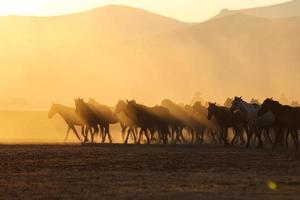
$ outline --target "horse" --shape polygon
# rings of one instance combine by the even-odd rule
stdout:
[[[99,131],[98,125],[100,124],[100,121],[96,113],[90,107],[87,103],[85,103],[83,99],[79,98],[78,99],[74,99],[76,108],[75,111],[84,121],[86,125],[85,136],[86,136],[85,140],[87,140],[89,130],[91,134],[91,141],[93,144],[94,140],[94,135],[98,133]]]
[[[195,112],[193,106],[187,105],[183,106],[189,115],[190,121],[191,122],[193,123],[190,123],[190,127],[189,127],[191,135],[192,135],[191,143],[193,143],[200,144],[204,142],[204,134],[207,128],[202,118],[202,113],[198,112]],[[204,118],[206,118],[205,116]]]
[[[170,100],[168,99],[164,99],[161,103],[161,105],[169,110],[170,114],[170,124],[172,131],[172,142],[177,143],[177,142],[181,143],[182,141],[185,142],[185,138],[183,136],[183,132],[182,132],[184,128],[188,130],[194,129],[195,121],[187,111],[182,107],[174,103]],[[175,139],[174,137],[175,135]]]
[[[243,113],[239,111],[234,112],[234,113],[230,112],[229,108],[222,106],[217,106],[216,103],[209,103],[207,119],[211,120],[213,116],[217,119],[216,120],[220,127],[221,131],[221,138],[222,136],[224,142],[224,146],[226,146],[230,145],[227,140],[228,134],[228,130],[229,128],[233,128],[234,132],[234,137],[231,143],[231,145],[233,145],[238,137],[242,137],[242,132],[246,125],[246,121],[245,117]]]
[[[257,112],[258,112],[261,106],[257,104],[253,103],[248,103],[243,100],[242,97],[235,97],[232,103],[230,110],[232,112],[239,110],[243,112],[245,114],[247,123],[249,130],[246,129],[247,137],[247,143],[246,147],[249,147],[252,135],[255,130],[257,136],[259,140],[257,147],[262,147],[263,145],[262,139],[261,136],[263,130],[265,130],[267,133],[266,137],[270,142],[272,145],[272,141],[269,134],[269,129],[273,127],[274,122],[275,118],[273,114],[270,112],[265,113],[265,114],[260,117],[257,116]]]
[[[122,130],[122,135],[124,143],[125,145],[126,143],[127,145],[130,134],[133,136],[134,143],[137,143],[137,126],[135,123],[135,116],[132,115],[129,111],[127,107],[127,102],[126,102],[122,100],[118,100],[120,101],[116,104],[114,113],[118,119],[120,123]],[[127,129],[127,135],[125,139],[125,133]]]
[[[220,138],[215,137],[217,136],[216,132],[218,132],[220,128],[218,127],[217,123],[213,120],[208,120],[206,116],[208,115],[208,109],[204,106],[202,104],[199,100],[192,105],[192,111],[205,127],[207,134],[208,137],[212,139],[215,143],[218,143]],[[201,136],[200,141],[203,141],[204,139],[204,131]]]
[[[295,148],[299,150],[299,143],[297,131],[300,129],[300,107],[292,107],[287,105],[283,105],[278,102],[279,101],[274,101],[273,99],[267,98],[263,103],[261,107],[258,112],[258,116],[262,116],[269,111],[273,113],[275,117],[274,125],[276,136],[275,135],[275,140],[273,146],[273,148],[277,148],[276,147],[280,141],[283,141],[284,135],[284,129],[288,129],[288,134],[290,133],[294,142]]]
[[[139,132],[138,145],[140,142],[141,137],[143,134],[146,136],[148,145],[150,142],[150,138],[146,130],[150,130],[153,134],[156,130],[157,131],[159,135],[159,140],[163,140],[161,141],[165,144],[167,144],[167,137],[169,133],[168,126],[169,126],[169,122],[168,117],[169,111],[161,106],[157,106],[150,108],[146,106],[139,104],[137,104],[135,100],[131,100],[133,101],[127,101],[127,107],[130,113],[132,114],[136,124],[140,127],[141,127],[140,134]]]
[[[64,140],[65,143],[67,141],[70,130],[72,130],[75,134],[79,141],[82,142],[82,140],[77,131],[75,127],[76,126],[80,126],[82,130],[82,134],[84,137],[84,124],[85,126],[83,119],[75,112],[75,108],[66,106],[59,104],[55,104],[53,103],[49,111],[48,116],[51,119],[54,115],[59,114],[64,120],[68,126],[65,139]]]
[[[108,106],[102,105],[97,102],[93,99],[90,99],[88,103],[89,107],[95,112],[98,117],[99,121],[100,128],[102,135],[102,142],[105,142],[106,136],[108,136],[109,142],[112,143],[112,138],[110,132],[110,124],[114,124],[119,122],[117,118],[113,113],[112,111]]]

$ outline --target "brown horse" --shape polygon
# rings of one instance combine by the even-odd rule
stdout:
[[[217,106],[216,103],[209,103],[207,119],[211,120],[213,116],[214,116],[221,129],[221,138],[222,136],[224,142],[224,146],[230,145],[229,144],[227,139],[228,135],[228,129],[232,127],[235,133],[234,137],[231,143],[231,145],[235,143],[235,141],[238,137],[242,137],[243,131],[246,125],[246,122],[245,117],[243,113],[239,111],[234,112],[234,113],[230,112],[229,108],[220,106]]]
[[[215,120],[207,120],[208,110],[202,103],[198,101],[199,102],[195,102],[192,107],[192,111],[205,127],[206,130],[205,130],[208,137],[209,138],[215,143],[221,142],[221,138],[217,137],[217,134],[215,133],[219,132],[219,127]],[[203,132],[200,138],[200,142],[204,140],[204,134]]]
[[[122,100],[118,100],[120,101],[116,104],[114,113],[118,119],[120,123],[122,130],[122,135],[124,143],[125,145],[126,143],[127,145],[130,134],[133,137],[134,143],[137,143],[137,130],[138,126],[135,123],[136,120],[134,115],[131,113],[130,112],[127,107],[127,102],[126,102]],[[127,135],[125,138],[126,129],[127,131]]]
[[[279,101],[275,101],[272,99],[266,99],[263,103],[259,111],[258,112],[258,116],[262,116],[269,111],[273,113],[275,117],[274,126],[276,136],[275,137],[275,141],[273,145],[273,148],[277,148],[276,147],[279,143],[284,141],[284,130],[287,129],[289,133],[287,133],[287,134],[291,133],[293,141],[294,141],[295,148],[298,149],[299,147],[299,143],[297,131],[300,129],[300,107],[292,107],[287,105],[283,105],[278,102]]]
[[[182,141],[185,142],[185,138],[183,136],[183,129],[192,130],[196,122],[195,121],[187,111],[182,107],[176,104],[170,100],[168,99],[164,99],[161,104],[161,105],[169,110],[170,114],[170,124],[172,131],[172,142],[177,143],[177,142],[181,143]]]
[[[75,103],[76,107],[75,112],[83,119],[85,124],[86,124],[85,136],[86,136],[85,140],[87,141],[88,134],[89,130],[91,134],[91,141],[93,144],[94,140],[94,135],[97,134],[98,134],[99,130],[98,126],[100,123],[99,119],[97,115],[90,107],[87,103],[85,103],[83,99],[77,98],[79,99],[75,99]]]
[[[169,123],[169,119],[168,118],[169,114],[168,110],[160,106],[152,107],[152,108],[139,104],[137,104],[134,100],[132,101],[127,101],[128,105],[127,106],[129,112],[132,116],[132,120],[133,118],[135,120],[135,124],[141,128],[139,135],[138,142],[137,142],[139,145],[141,137],[143,134],[146,136],[148,145],[150,142],[150,138],[147,131],[149,130],[153,133],[152,134],[156,131],[159,135],[159,140],[160,140],[165,144],[167,144],[167,137],[169,133],[168,127]]]
[[[94,112],[98,117],[102,135],[102,142],[105,142],[106,136],[108,136],[109,142],[112,143],[112,138],[110,132],[110,124],[114,124],[119,122],[117,118],[113,113],[112,111],[108,106],[102,105],[97,102],[93,99],[90,99],[88,103],[89,106]]]

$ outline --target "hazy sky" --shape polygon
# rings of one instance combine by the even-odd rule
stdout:
[[[0,15],[7,15],[11,14],[20,15],[58,15],[72,12],[76,12],[110,4],[115,4],[126,5],[145,9],[157,13],[184,21],[202,21],[218,13],[222,8],[236,9],[247,8],[280,3],[288,0],[0,0]]]

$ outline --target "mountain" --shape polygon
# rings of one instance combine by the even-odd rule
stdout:
[[[52,101],[73,105],[73,97],[93,97],[103,104],[114,105],[119,99],[134,98],[147,104],[155,104],[165,97],[171,98],[177,102],[188,102],[193,94],[198,91],[213,100],[225,100],[227,96],[242,95],[246,98],[262,98],[270,96],[280,96],[283,91],[290,99],[299,98],[298,90],[300,69],[300,61],[299,57],[300,47],[300,17],[289,17],[277,19],[268,19],[238,12],[197,24],[189,24],[137,9],[119,6],[109,6],[82,13],[64,16],[48,17],[32,17],[10,16],[0,18],[0,67],[0,102],[5,102],[6,108],[9,102],[17,102],[20,107],[44,108]]]
[[[152,60],[156,60],[174,74],[177,69],[182,78],[177,77],[177,80],[181,80],[185,87],[196,90],[197,87],[202,89],[197,89],[211,97],[219,99],[224,95],[232,96],[240,94],[251,99],[251,95],[263,98],[267,96],[276,96],[283,92],[291,93],[291,98],[298,98],[297,87],[300,76],[300,61],[299,57],[300,47],[300,17],[287,18],[281,19],[268,19],[237,13],[202,23],[168,34],[163,37],[156,38],[149,42],[155,47],[160,46],[155,50],[151,50],[157,54]],[[170,58],[164,60],[163,57]],[[164,48],[169,51],[163,51]]]
[[[61,16],[46,17],[12,16],[0,17],[0,39],[1,43],[0,48],[0,66],[6,69],[1,69],[0,78],[3,83],[0,87],[0,92],[3,99],[7,102],[6,98],[18,99],[23,98],[32,100],[36,94],[41,93],[41,88],[46,91],[42,93],[43,102],[47,99],[55,99],[60,100],[65,94],[68,98],[87,95],[92,96],[87,90],[87,85],[82,84],[89,84],[90,90],[104,91],[108,86],[116,85],[115,80],[121,79],[124,74],[118,74],[124,70],[138,68],[138,65],[133,65],[131,60],[135,61],[134,55],[128,56],[134,50],[129,47],[133,41],[141,40],[145,38],[151,37],[187,27],[191,24],[165,17],[142,10],[123,6],[111,5],[76,14]],[[82,82],[81,86],[78,82]]]
[[[271,19],[276,19],[280,18],[293,17],[300,16],[300,0],[293,0],[287,2],[275,5],[267,6],[263,7],[251,8],[247,9],[235,10],[224,9],[215,17],[213,18],[217,18],[233,14],[240,13],[254,16],[266,18]]]

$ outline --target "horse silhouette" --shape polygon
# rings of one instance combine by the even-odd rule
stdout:
[[[136,121],[135,116],[131,113],[130,112],[127,107],[127,102],[120,100],[119,101],[115,107],[115,112],[114,112],[118,119],[120,123],[122,130],[122,135],[124,143],[127,144],[130,135],[131,133],[134,139],[134,143],[137,143],[137,126],[135,122]],[[126,131],[127,129],[127,135],[125,139],[125,135],[124,137]]]
[[[169,132],[168,127],[168,121],[169,121],[166,116],[167,116],[169,111],[166,109],[160,106],[158,106],[150,108],[141,104],[137,104],[134,100],[130,101],[127,101],[127,106],[129,113],[133,116],[130,118],[134,119],[134,123],[141,128],[139,135],[139,137],[137,142],[139,145],[141,138],[143,134],[146,136],[148,145],[150,142],[150,138],[147,131],[148,131],[149,129],[152,134],[151,135],[156,131],[158,132],[159,136],[159,140],[161,140],[164,144],[168,143],[167,138]]]
[[[257,146],[262,148],[263,144],[261,136],[264,130],[266,134],[265,137],[272,145],[272,138],[271,140],[269,129],[273,128],[275,118],[273,114],[270,112],[265,113],[265,114],[260,117],[257,114],[261,106],[255,103],[248,103],[243,100],[242,97],[235,97],[232,103],[232,105],[230,109],[231,112],[238,110],[242,111],[245,114],[247,123],[247,127],[246,131],[247,135],[247,145],[245,146],[249,147],[251,138],[254,131],[256,134],[257,139],[258,137],[259,142]]]
[[[84,137],[84,120],[75,112],[75,108],[66,106],[59,104],[55,104],[53,103],[49,111],[48,116],[50,118],[52,118],[54,115],[59,114],[64,120],[68,126],[65,139],[64,140],[65,143],[67,141],[70,130],[72,130],[75,134],[79,141],[82,142],[82,140],[77,131],[75,127],[76,126],[80,126],[82,130],[82,134]]]
[[[170,123],[172,130],[172,141],[175,143],[179,142],[180,144],[182,141],[185,142],[185,138],[183,136],[183,132],[182,132],[184,128],[189,129],[194,126],[195,121],[186,110],[182,107],[176,104],[170,100],[168,99],[164,99],[161,104],[161,105],[169,110],[170,114]]]
[[[88,103],[89,106],[94,112],[97,116],[99,121],[100,128],[102,135],[102,142],[105,142],[106,138],[106,136],[108,136],[109,142],[112,143],[112,138],[110,132],[110,124],[114,124],[119,122],[118,118],[114,115],[112,111],[108,106],[102,105],[97,102],[93,99],[90,99]]]
[[[84,121],[86,125],[85,136],[86,136],[85,141],[87,141],[88,134],[89,130],[91,134],[91,141],[93,144],[94,140],[94,135],[99,133],[99,129],[98,125],[100,124],[100,120],[99,120],[98,116],[88,104],[84,102],[84,100],[80,98],[77,99],[75,99],[75,103],[76,107],[75,112],[79,114],[80,116]]]
[[[279,143],[284,141],[284,130],[287,129],[288,131],[286,140],[286,144],[287,144],[288,134],[290,133],[294,142],[295,148],[298,149],[299,147],[298,133],[297,132],[300,128],[300,107],[292,107],[288,105],[283,105],[278,102],[268,98],[263,103],[259,111],[258,112],[258,116],[262,116],[269,111],[273,113],[275,117],[274,126],[276,137],[275,135],[275,140],[273,146],[273,148],[277,148],[276,147]]]
[[[189,105],[185,105],[184,108],[187,112],[189,114],[190,122],[191,122],[190,124],[189,131],[192,137],[191,139],[191,143],[193,143],[200,144],[204,142],[204,134],[207,128],[205,124],[201,114],[194,111],[193,107]]]
[[[216,133],[220,131],[220,129],[215,120],[208,120],[207,117],[208,113],[208,109],[204,106],[202,104],[200,101],[196,101],[192,106],[192,111],[205,127],[208,138],[210,138],[213,142],[218,143],[219,143],[221,138],[217,137],[217,135]],[[204,132],[201,136],[200,141],[203,141],[204,139]]]
[[[207,119],[211,120],[213,116],[214,116],[221,129],[221,138],[222,136],[224,142],[224,146],[226,146],[230,145],[227,140],[228,136],[228,130],[229,128],[233,128],[234,132],[234,137],[231,143],[231,145],[235,143],[235,142],[238,137],[242,137],[243,129],[244,129],[246,125],[246,121],[245,116],[242,112],[238,111],[234,112],[235,113],[230,112],[229,108],[222,106],[217,106],[216,103],[209,103]]]

